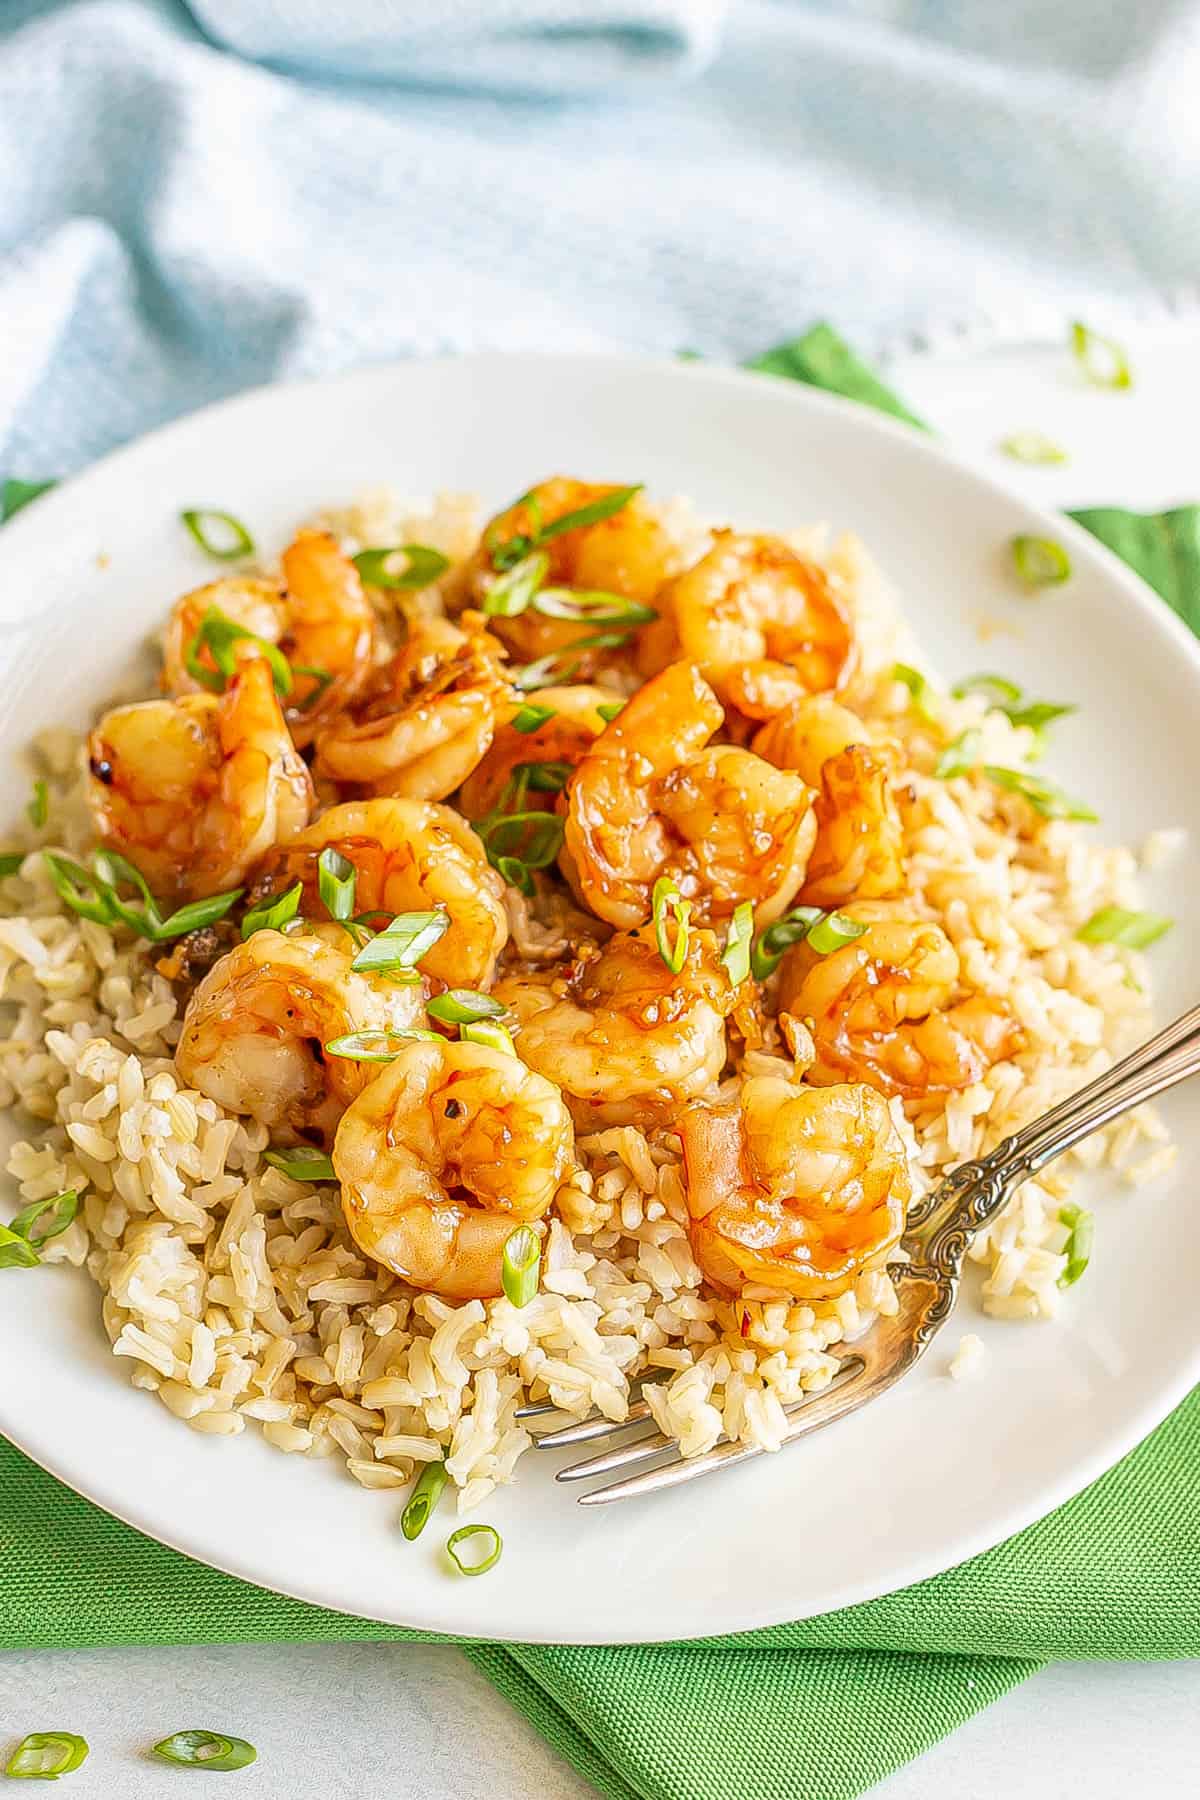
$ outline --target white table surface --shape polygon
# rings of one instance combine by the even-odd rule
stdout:
[[[324,1800],[364,1800],[382,1794],[405,1800],[592,1800],[595,1794],[451,1647],[357,1644],[9,1653],[0,1656],[0,1751],[28,1730],[57,1725],[86,1735],[93,1749],[88,1763],[69,1780],[71,1800],[157,1800],[182,1778],[146,1757],[147,1746],[173,1730],[196,1725],[239,1731],[259,1747],[259,1763],[237,1777],[240,1800],[291,1800],[298,1792]],[[1152,509],[1200,496],[1200,456],[1193,426],[1200,409],[1199,323],[1131,337],[1138,379],[1131,393],[1102,393],[1083,387],[1064,351],[966,352],[909,358],[892,366],[891,377],[916,410],[971,456],[991,458],[997,437],[1036,428],[1072,452],[1066,468],[1024,469],[996,455],[993,466],[1053,505],[1116,503]],[[878,1800],[985,1800],[1017,1791],[1024,1800],[1127,1800],[1131,1794],[1170,1800],[1200,1792],[1200,1661],[1177,1663],[1056,1665],[1034,1677],[875,1790]]]

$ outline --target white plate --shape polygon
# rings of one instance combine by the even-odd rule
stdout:
[[[1200,1116],[1174,1097],[1165,1108],[1183,1152],[1175,1179],[1141,1191],[1103,1187],[1094,1262],[1054,1326],[993,1326],[966,1303],[920,1370],[879,1404],[780,1456],[639,1504],[581,1510],[533,1454],[520,1465],[518,1483],[482,1510],[505,1534],[504,1559],[483,1581],[450,1577],[438,1559],[444,1528],[409,1546],[396,1531],[397,1498],[363,1492],[332,1467],[281,1456],[250,1433],[233,1443],[194,1435],[130,1385],[107,1351],[91,1284],[59,1272],[0,1275],[0,1428],[54,1474],[150,1535],[249,1580],[323,1605],[415,1627],[519,1641],[644,1641],[734,1631],[809,1615],[891,1591],[982,1551],[1077,1492],[1157,1424],[1200,1376],[1195,1300],[1200,1262],[1200,1213],[1185,1188],[1200,1142]],[[182,505],[230,507],[270,546],[315,507],[385,482],[416,496],[441,488],[475,490],[497,504],[551,471],[646,482],[658,494],[688,493],[704,512],[783,528],[818,518],[859,532],[896,582],[930,655],[948,675],[995,667],[1047,697],[1079,701],[1081,712],[1055,728],[1050,774],[1099,805],[1107,838],[1137,842],[1151,827],[1182,823],[1200,845],[1194,726],[1200,699],[1200,654],[1190,635],[1117,561],[1064,521],[1043,516],[917,434],[856,407],[767,378],[621,359],[509,357],[398,366],[245,396],[174,425],[123,451],[29,509],[0,535],[0,689],[6,700],[2,744],[10,756],[51,719],[82,722],[180,590],[212,576],[176,522]],[[1070,547],[1076,574],[1067,588],[1030,599],[1016,595],[1001,547],[1017,531],[1052,532]],[[1185,926],[1153,951],[1163,1005],[1175,1011],[1200,993],[1197,939]],[[1190,922],[1198,872],[1195,848],[1154,885],[1154,903]],[[986,1370],[970,1384],[946,1379],[947,1355],[968,1327],[988,1344]],[[980,641],[981,618],[1007,633]]]

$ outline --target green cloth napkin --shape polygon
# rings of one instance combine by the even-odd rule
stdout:
[[[1157,1432],[1078,1498],[991,1552],[936,1578],[864,1605],[793,1624],[692,1644],[599,1648],[463,1644],[467,1655],[581,1773],[612,1800],[851,1800],[1051,1659],[1072,1657],[1153,1658],[1200,1655],[1200,1395],[1198,1389]],[[215,1572],[141,1536],[75,1495],[0,1439],[0,1649],[163,1643],[417,1639],[424,1635],[304,1606]],[[1200,507],[1147,516],[1101,508],[1074,515],[1131,564],[1200,632]],[[827,325],[756,360],[763,371],[829,388],[920,424]]]

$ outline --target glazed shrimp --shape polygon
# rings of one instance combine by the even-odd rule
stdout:
[[[903,884],[903,831],[891,785],[899,766],[899,749],[893,742],[873,743],[861,721],[827,693],[803,698],[761,728],[751,742],[755,752],[777,767],[793,769],[818,792],[814,806],[816,839],[799,898],[806,903],[833,909],[854,898],[871,899],[896,892]]]
[[[717,942],[711,932],[691,931],[684,968],[672,975],[659,954],[652,927],[615,935],[602,949],[580,957],[564,971],[502,977],[493,990],[494,998],[506,1006],[520,1024],[519,1049],[527,1064],[561,1085],[579,1125],[650,1122],[669,1115],[673,1106],[702,1094],[722,1073],[726,1057],[725,1018],[737,1001],[736,991],[718,960]]]
[[[376,1077],[344,1115],[332,1151],[349,1231],[363,1252],[414,1285],[456,1300],[500,1294],[503,1246],[516,1225],[542,1218],[574,1163],[574,1139],[570,1117],[556,1088],[511,1054],[470,1042],[411,1042]]]
[[[418,984],[402,984],[352,971],[356,946],[340,925],[312,925],[292,934],[262,928],[219,960],[204,978],[189,1001],[175,1058],[181,1078],[230,1112],[247,1115],[297,1136],[329,1142],[343,1112],[376,1073],[379,1065],[323,1053],[329,1040],[360,1031],[400,1031],[425,1024],[423,988]]]
[[[106,715],[88,739],[89,803],[101,839],[136,865],[157,895],[201,897],[239,885],[253,861],[303,830],[313,806],[313,790],[307,768],[293,746],[277,700],[268,663],[260,658],[242,664],[223,695],[195,694],[119,707]]]
[[[1020,1040],[1016,1022],[1001,1000],[979,993],[961,996],[959,956],[940,926],[906,916],[901,905],[880,902],[851,904],[845,915],[869,927],[864,934],[824,957],[800,943],[787,952],[780,967],[778,1009],[803,1019],[811,1031],[816,1057],[807,1078],[820,1086],[861,1079],[885,1094],[914,1101],[959,1090],[978,1080],[990,1065],[1011,1053]]]
[[[521,732],[510,723],[498,726],[489,751],[464,783],[456,801],[459,809],[470,819],[480,819],[501,805],[522,764],[551,763],[574,767],[608,723],[598,709],[620,700],[611,689],[587,685],[540,688],[534,697],[537,704],[549,710],[553,716],[531,732]]]
[[[743,900],[753,901],[757,923],[769,923],[784,911],[800,885],[815,835],[810,791],[795,773],[779,770],[751,752],[731,746],[707,746],[723,718],[722,709],[695,667],[681,662],[644,685],[579,763],[567,787],[564,870],[585,905],[609,923],[629,929],[650,917],[653,884],[660,875],[670,877],[691,901],[699,923],[728,918]]]
[[[812,1090],[770,1075],[744,1080],[737,1107],[714,1109],[696,1105],[684,1112],[681,1126],[692,1249],[708,1280],[734,1295],[753,1282],[804,1300],[834,1297],[850,1288],[866,1264],[887,1254],[901,1236],[912,1187],[904,1148],[885,1101],[868,1085],[841,1085]]]
[[[448,930],[421,961],[422,972],[448,985],[487,986],[509,933],[503,902],[504,883],[488,864],[479,838],[453,810],[440,804],[390,798],[346,803],[330,808],[268,865],[264,891],[280,891],[301,878],[305,884],[304,911],[311,916],[323,913],[318,897],[318,859],[322,849],[334,846],[357,870],[355,907],[359,913],[395,913],[443,909],[449,918]]]
[[[479,614],[463,614],[464,630],[440,617],[414,618],[406,646],[377,675],[356,707],[335,719],[317,735],[316,774],[359,793],[426,799],[444,799],[470,775],[490,747],[498,711],[511,697],[500,666],[501,648],[483,628]]]
[[[724,702],[751,719],[767,719],[804,694],[844,687],[856,665],[856,646],[850,613],[833,576],[774,537],[744,535],[725,530],[716,533],[709,553],[664,588],[658,599],[661,620],[644,634],[640,665],[648,674],[677,656],[697,663]]]
[[[164,678],[171,693],[178,695],[201,691],[206,687],[188,668],[189,655],[205,614],[212,608],[258,637],[278,647],[296,672],[285,706],[295,741],[307,744],[318,721],[338,711],[359,691],[373,664],[376,634],[375,619],[355,566],[328,533],[302,529],[282,557],[283,583],[248,577],[227,577],[183,596],[173,609],[164,640]],[[208,649],[200,646],[196,660],[218,674]],[[232,645],[235,657],[254,656],[253,644]],[[300,673],[304,668],[321,670],[320,677]]]

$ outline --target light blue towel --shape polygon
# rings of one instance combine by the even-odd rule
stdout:
[[[872,354],[911,336],[961,330],[1024,336],[1057,330],[1072,312],[1118,329],[1128,313],[1193,304],[1200,261],[1200,0],[792,0],[698,0],[193,0],[0,0],[0,475],[61,473],[168,416],[249,384],[394,356],[481,347],[631,347],[668,355],[684,345],[731,361],[826,315]]]

